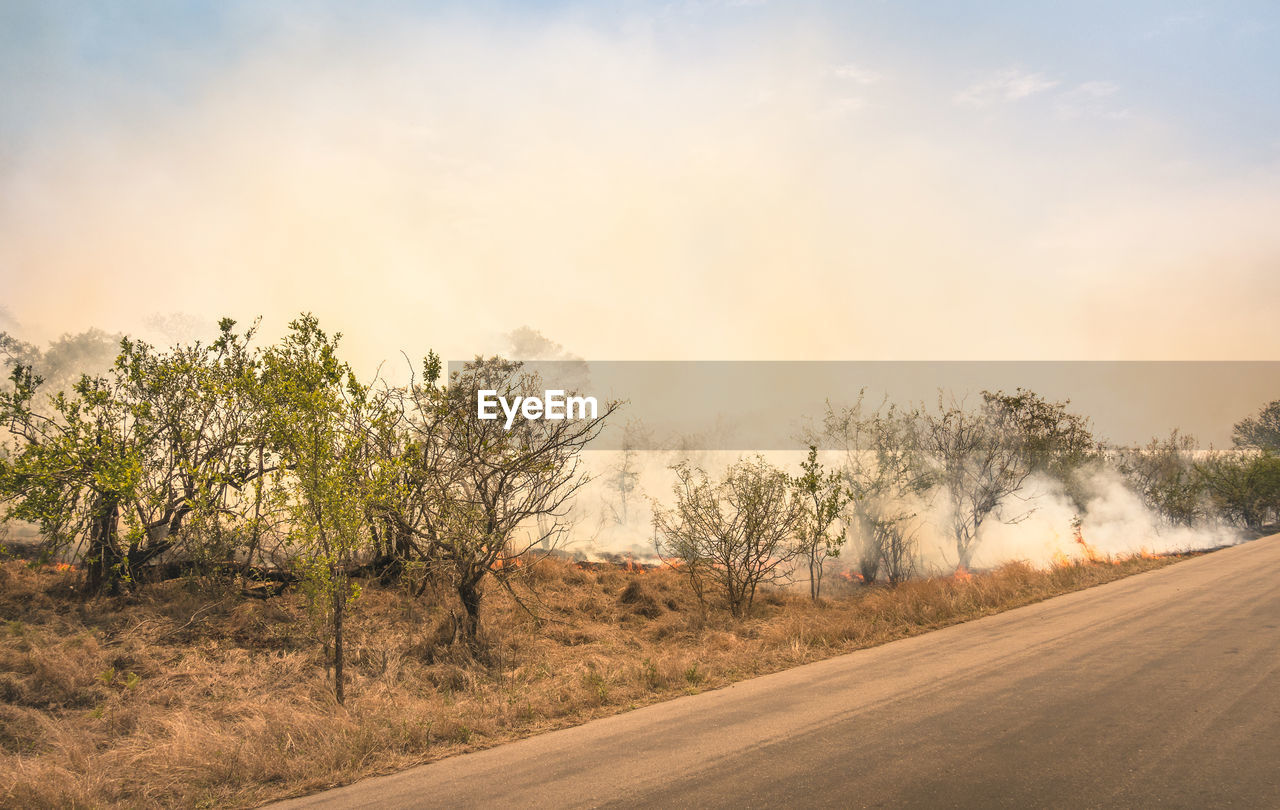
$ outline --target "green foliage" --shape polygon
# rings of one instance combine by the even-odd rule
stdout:
[[[603,704],[608,702],[609,694],[609,683],[603,674],[597,669],[593,663],[589,663],[587,670],[583,672],[582,679],[584,685],[597,703]]]
[[[694,662],[683,673],[686,682],[692,686],[697,686],[703,683],[706,679],[706,673],[699,668],[698,664]]]
[[[1084,493],[1077,475],[1078,471],[1101,458],[1101,445],[1092,434],[1088,419],[1068,411],[1069,401],[1053,402],[1033,392],[1019,388],[1013,393],[983,391],[984,407],[998,428],[1013,438],[1030,470],[1044,474],[1058,481],[1079,509],[1084,508]]]
[[[641,664],[641,681],[651,690],[657,690],[665,686],[666,681],[651,658],[645,658]]]
[[[598,419],[523,421],[513,428],[474,419],[475,391],[487,387],[510,395],[540,393],[538,379],[502,358],[478,359],[442,384],[443,362],[433,351],[422,359],[421,378],[401,390],[361,383],[338,355],[340,335],[329,336],[309,313],[296,319],[281,342],[262,351],[252,346],[256,325],[243,331],[224,318],[212,343],[190,342],[163,351],[136,339],[121,339],[114,364],[47,398],[34,363],[81,356],[73,348],[100,344],[102,335],[63,341],[46,352],[0,334],[0,354],[10,368],[10,384],[0,391],[0,506],[4,518],[33,522],[45,540],[44,559],[68,553],[89,571],[89,590],[119,590],[161,555],[214,570],[246,572],[268,554],[266,543],[276,540],[274,562],[290,557],[334,652],[335,684],[342,697],[342,612],[359,591],[349,577],[368,551],[400,573],[412,567],[424,579],[445,577],[456,587],[466,612],[462,632],[474,641],[483,581],[493,578],[508,588],[518,569],[509,563],[534,547],[550,547],[563,533],[570,499],[588,480],[579,455],[618,403],[607,403]]]
[[[175,546],[188,519],[217,527],[220,517],[230,512],[244,484],[263,475],[261,464],[255,471],[248,460],[260,446],[251,427],[257,410],[250,401],[254,389],[256,357],[248,348],[254,329],[238,335],[231,320],[221,322],[219,339],[207,346],[197,343],[162,352],[141,341],[121,339],[115,362],[101,377],[82,376],[67,392],[57,392],[42,405],[38,400],[43,381],[30,365],[14,364],[10,389],[0,393],[0,417],[9,431],[10,447],[0,460],[0,498],[6,506],[6,517],[35,523],[45,540],[47,556],[68,551],[88,568],[90,590],[117,589],[134,578],[139,568]]]
[[[1197,444],[1194,438],[1174,429],[1166,439],[1155,438],[1145,446],[1122,448],[1115,451],[1113,460],[1116,467],[1147,506],[1169,524],[1190,526],[1206,515],[1205,480],[1196,470],[1195,459]]]
[[[810,595],[815,602],[820,596],[823,569],[827,558],[838,556],[846,538],[846,531],[843,526],[836,532],[835,525],[842,511],[852,497],[843,484],[839,471],[826,471],[819,460],[816,445],[810,445],[808,456],[801,466],[804,474],[791,478],[791,484],[801,505],[802,513],[796,529],[796,549],[808,562],[810,577]]]
[[[4,519],[24,520],[37,526],[52,552],[74,546],[89,570],[92,585],[126,582],[131,574],[127,550],[140,545],[141,529],[128,507],[137,500],[142,477],[142,439],[128,407],[121,396],[118,380],[82,377],[70,394],[58,392],[50,401],[50,414],[35,407],[35,400],[43,380],[28,366],[15,365],[10,374],[12,390],[0,391],[0,422],[8,429],[11,445],[0,461],[0,502],[5,505]],[[123,538],[119,526],[123,512],[127,533]]]
[[[144,485],[134,506],[154,555],[181,543],[188,558],[230,559],[234,554],[223,523],[237,516],[248,502],[242,494],[249,485],[257,495],[269,468],[278,462],[265,446],[257,394],[258,354],[249,347],[257,326],[236,334],[234,320],[222,319],[218,337],[207,346],[198,342],[160,351],[144,343],[125,339],[114,369],[142,442]]]
[[[88,571],[89,592],[128,587],[149,564],[176,559],[248,575],[249,566],[269,560],[267,544],[277,541],[275,561],[293,564],[333,657],[337,695],[343,697],[343,616],[360,591],[351,575],[374,560],[386,576],[412,572],[415,587],[447,582],[465,612],[452,626],[475,642],[482,596],[491,584],[511,589],[526,568],[513,564],[563,538],[573,498],[588,480],[581,454],[619,404],[607,402],[596,420],[476,420],[476,391],[489,388],[508,399],[542,393],[541,380],[519,363],[480,357],[446,377],[441,357],[429,352],[404,389],[360,382],[339,355],[340,335],[328,335],[313,315],[303,314],[279,343],[255,349],[256,324],[244,330],[223,318],[216,339],[161,348],[96,332],[65,338],[44,351],[0,332],[0,355],[10,373],[0,399],[0,518],[33,523],[45,541],[41,559],[75,559]],[[824,468],[815,443],[795,477],[759,459],[738,461],[716,482],[695,466],[678,465],[674,508],[654,515],[659,553],[682,562],[699,598],[711,587],[737,617],[748,614],[758,585],[784,580],[796,553],[809,562],[812,598],[819,598],[823,563],[855,542],[864,577],[899,582],[913,572],[919,505],[930,492],[949,499],[960,564],[969,564],[985,518],[1017,519],[1000,511],[1032,473],[1055,477],[1080,504],[1077,471],[1101,460],[1087,421],[1059,403],[1021,389],[984,393],[980,408],[939,404],[937,411],[895,409],[828,411],[824,433],[846,451],[840,469]],[[1145,501],[1171,523],[1190,524],[1214,514],[1256,530],[1280,517],[1280,400],[1235,425],[1235,451],[1203,454],[1182,434],[1115,452],[1111,459]],[[110,342],[118,342],[114,363],[66,384],[43,380],[95,358]],[[627,455],[614,480],[624,504],[639,478]],[[138,676],[110,671],[106,682],[135,688]],[[636,613],[661,610],[650,596],[641,595]]]
[[[1247,453],[1226,451],[1213,454],[1196,466],[1196,471],[1218,513],[1231,522],[1255,531],[1280,520],[1280,457],[1271,452]]]
[[[1280,453],[1280,400],[1275,400],[1261,408],[1258,414],[1244,419],[1233,427],[1233,441],[1237,447]]]
[[[277,490],[290,514],[295,563],[303,577],[305,591],[315,614],[332,633],[336,694],[340,702],[344,699],[343,666],[343,620],[346,603],[360,594],[349,578],[355,557],[367,541],[367,505],[373,499],[364,464],[367,447],[365,427],[370,390],[358,382],[336,353],[340,335],[328,336],[310,314],[292,322],[285,338],[262,355],[261,389],[267,440],[280,456]]]

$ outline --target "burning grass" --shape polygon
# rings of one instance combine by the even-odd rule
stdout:
[[[1120,561],[1083,560],[1041,571],[1016,563],[988,572],[908,582],[894,589],[835,582],[842,592],[816,606],[797,593],[773,591],[761,595],[751,617],[738,623],[715,611],[705,616],[678,570],[588,569],[546,559],[529,572],[541,595],[538,622],[498,589],[491,589],[483,617],[487,631],[482,654],[439,642],[449,636],[448,602],[438,593],[417,600],[395,589],[369,588],[351,613],[348,700],[344,708],[334,703],[321,651],[300,598],[292,594],[264,601],[181,582],[160,583],[123,597],[85,602],[74,593],[74,572],[7,563],[0,570],[0,805],[13,807],[138,806],[175,807],[250,806],[586,720],[978,617],[1169,564],[1173,559],[1142,556]]]

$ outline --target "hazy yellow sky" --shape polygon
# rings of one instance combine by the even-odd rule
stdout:
[[[30,4],[9,13],[15,48],[3,62],[4,148],[0,155],[0,326],[39,341],[92,325],[131,332],[155,312],[265,319],[268,334],[305,309],[344,334],[360,365],[432,348],[454,358],[502,348],[501,334],[528,323],[587,359],[1274,359],[1280,355],[1280,132],[1252,131],[1248,91],[1231,110],[1201,110],[1224,118],[1217,131],[1198,130],[1196,103],[1215,89],[1148,82],[1170,47],[1157,10],[1097,49],[1047,50],[1010,22],[1010,50],[956,50],[947,37],[994,36],[985,17],[914,28],[811,4],[800,11],[726,4],[627,5],[607,15],[568,6],[412,11],[391,3],[358,18],[308,5],[231,5],[193,21],[129,14],[79,16]],[[1219,37],[1197,70],[1254,53]],[[1124,49],[1153,69],[1127,75]]]

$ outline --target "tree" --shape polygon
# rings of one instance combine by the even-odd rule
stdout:
[[[838,532],[833,528],[849,498],[838,471],[826,472],[819,461],[816,445],[810,445],[808,457],[802,464],[803,475],[790,479],[802,508],[796,531],[796,548],[808,564],[811,599],[816,602],[820,597],[822,577],[827,558],[838,556],[846,535],[844,527]]]
[[[122,539],[120,519],[133,517],[127,508],[136,498],[141,478],[142,444],[135,430],[136,423],[119,393],[118,383],[104,378],[81,377],[70,394],[59,392],[51,399],[49,415],[36,408],[34,402],[43,380],[28,366],[16,364],[11,373],[12,390],[0,392],[0,419],[8,430],[11,446],[0,460],[0,499],[6,506],[4,518],[33,522],[46,542],[46,553],[52,555],[68,549],[86,566],[88,591],[118,591],[121,583],[130,579],[138,558],[129,556],[146,539],[136,526]]]
[[[0,332],[0,354],[4,359],[3,365],[11,369],[15,365],[31,366],[43,377],[43,390],[51,396],[58,392],[71,393],[71,389],[82,376],[101,377],[108,375],[116,358],[123,335],[111,334],[92,328],[76,334],[64,334],[41,349],[8,333]],[[43,410],[45,403],[38,402],[37,406]]]
[[[415,400],[408,389],[390,389],[382,386],[377,392],[371,390],[366,409],[369,416],[365,423],[364,476],[379,483],[372,490],[373,497],[367,505],[367,519],[374,556],[368,568],[386,583],[396,581],[411,563],[420,563],[427,555],[407,527],[422,524],[422,511],[431,506],[424,494],[424,472],[432,469],[437,454],[436,445],[428,443],[425,447],[416,442],[411,430]],[[424,364],[430,371],[432,385],[438,379],[440,360],[433,352]]]
[[[684,463],[673,466],[678,481],[674,484],[675,506],[669,511],[655,506],[654,519],[658,554],[665,559],[679,561],[702,601],[707,584],[717,588],[734,618],[744,618],[750,611],[758,586],[785,581],[788,567],[796,552],[791,542],[803,518],[803,504],[793,493],[789,476],[760,457],[731,464],[721,482],[711,482],[703,470]]]
[[[1280,400],[1275,400],[1263,407],[1257,415],[1245,418],[1234,426],[1233,441],[1236,446],[1280,453]]]
[[[891,405],[865,412],[861,395],[852,407],[838,411],[829,406],[824,421],[824,435],[846,453],[841,474],[850,495],[844,517],[860,542],[859,567],[864,584],[874,582],[883,568],[890,583],[895,585],[907,579],[914,573],[916,558],[915,537],[919,527],[915,505],[918,498],[929,486],[930,482],[921,458],[917,425],[919,414],[913,411],[904,412]]]
[[[985,520],[1000,509],[1006,500],[1020,491],[1034,470],[1021,437],[1008,428],[1008,423],[998,407],[989,402],[974,410],[967,410],[957,405],[945,406],[940,398],[936,411],[927,411],[922,414],[922,446],[930,464],[933,478],[944,494],[950,508],[951,531],[955,541],[959,569],[969,569],[980,541],[980,530]],[[1012,522],[1025,518],[1029,510],[1007,518]]]
[[[1013,393],[982,391],[985,409],[989,411],[997,429],[1011,435],[1017,443],[1026,463],[1032,471],[1045,475],[1059,482],[1077,508],[1084,510],[1086,494],[1077,471],[1101,458],[1101,447],[1091,432],[1088,418],[1068,411],[1069,401],[1057,402],[1049,401],[1034,392],[1019,388]]]
[[[451,375],[446,386],[438,386],[439,360],[428,357],[423,380],[406,391],[404,472],[396,497],[383,504],[382,515],[409,538],[420,557],[449,580],[464,609],[456,628],[463,639],[472,646],[477,642],[484,582],[491,577],[508,589],[534,549],[553,547],[568,530],[568,514],[574,496],[589,480],[580,455],[620,405],[609,401],[598,406],[594,415],[562,419],[516,419],[508,430],[503,421],[478,419],[477,403],[479,391],[493,391],[510,402],[517,396],[543,396],[539,375],[523,372],[521,363],[496,358],[478,358]]]
[[[207,346],[198,342],[161,352],[140,341],[122,339],[116,362],[103,377],[83,376],[68,393],[58,392],[42,407],[36,403],[42,381],[30,366],[14,363],[11,389],[0,396],[0,405],[13,447],[5,466],[3,492],[12,516],[38,525],[51,555],[68,551],[86,564],[89,591],[112,590],[133,579],[144,567],[174,547],[186,522],[194,515],[215,528],[248,482],[264,477],[266,470],[260,437],[251,430],[259,410],[251,403],[256,359],[248,346],[254,330],[236,334],[231,319],[221,321],[219,338]],[[61,345],[78,346],[84,341],[67,339]],[[257,447],[257,466],[250,462]]]
[[[141,468],[136,500],[130,504],[145,541],[143,548],[131,547],[129,556],[136,567],[164,553],[182,540],[182,528],[194,517],[203,527],[197,542],[186,544],[187,555],[231,559],[239,549],[234,541],[221,542],[223,520],[237,516],[237,507],[247,508],[260,517],[261,484],[278,463],[267,447],[261,423],[263,412],[257,394],[258,353],[250,348],[257,325],[238,335],[233,319],[221,319],[218,338],[206,346],[198,341],[161,351],[143,342],[124,338],[113,372],[120,382],[120,392],[135,422],[135,433],[146,440],[140,444]],[[257,526],[252,524],[249,535],[256,538]],[[252,558],[253,547],[245,549]]]
[[[1147,445],[1119,448],[1113,451],[1114,464],[1146,505],[1168,524],[1190,526],[1204,516],[1204,481],[1197,473],[1195,467],[1196,439],[1174,428],[1166,439],[1153,438]]]
[[[1224,451],[1211,454],[1203,461],[1194,466],[1216,511],[1228,521],[1254,531],[1262,530],[1264,526],[1280,520],[1280,457],[1268,451],[1256,452]]]
[[[612,510],[615,523],[626,526],[629,522],[629,505],[633,495],[640,489],[640,472],[638,445],[645,443],[648,438],[641,425],[636,420],[629,420],[623,429],[622,445],[618,462],[610,467],[605,482],[608,487],[617,493],[619,508]]]
[[[282,341],[263,354],[261,380],[263,403],[268,409],[268,439],[283,461],[277,473],[284,481],[280,491],[289,493],[294,543],[310,603],[331,635],[335,698],[344,703],[344,620],[348,601],[360,594],[349,577],[357,553],[367,541],[366,506],[372,500],[364,470],[366,452],[364,414],[369,390],[355,380],[349,367],[336,356],[340,335],[328,336],[312,315],[304,315],[290,324],[290,331]]]
[[[0,331],[0,354],[3,358],[3,366],[11,371],[15,365],[34,366],[41,354],[39,349],[33,344],[22,340],[8,332]]]

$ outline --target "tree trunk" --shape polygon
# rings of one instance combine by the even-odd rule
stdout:
[[[408,533],[387,522],[383,535],[385,541],[386,555],[381,562],[379,577],[383,584],[391,584],[400,579],[404,572],[406,563],[413,558],[414,551],[411,538]]]
[[[242,588],[248,588],[248,577],[260,543],[261,525],[260,521],[263,496],[263,491],[261,481],[265,469],[264,458],[265,449],[260,445],[257,450],[257,477],[254,484],[254,506],[252,522],[253,527],[241,575]]]
[[[335,695],[339,704],[344,704],[345,700],[344,683],[344,647],[343,634],[344,612],[346,599],[345,582],[333,583],[334,591],[334,655]]]
[[[465,580],[458,584],[457,591],[464,610],[463,620],[460,625],[460,634],[468,644],[474,644],[478,636],[479,620],[479,612],[481,600],[481,593],[477,582]]]
[[[413,556],[414,552],[413,540],[409,533],[399,529],[393,530],[394,544],[394,552],[398,557],[401,562],[408,561]]]
[[[88,592],[96,594],[101,592],[118,593],[122,574],[127,565],[127,560],[122,554],[117,541],[119,510],[119,500],[112,496],[103,496],[98,501],[90,526],[90,542],[86,558],[87,579],[86,584]]]

